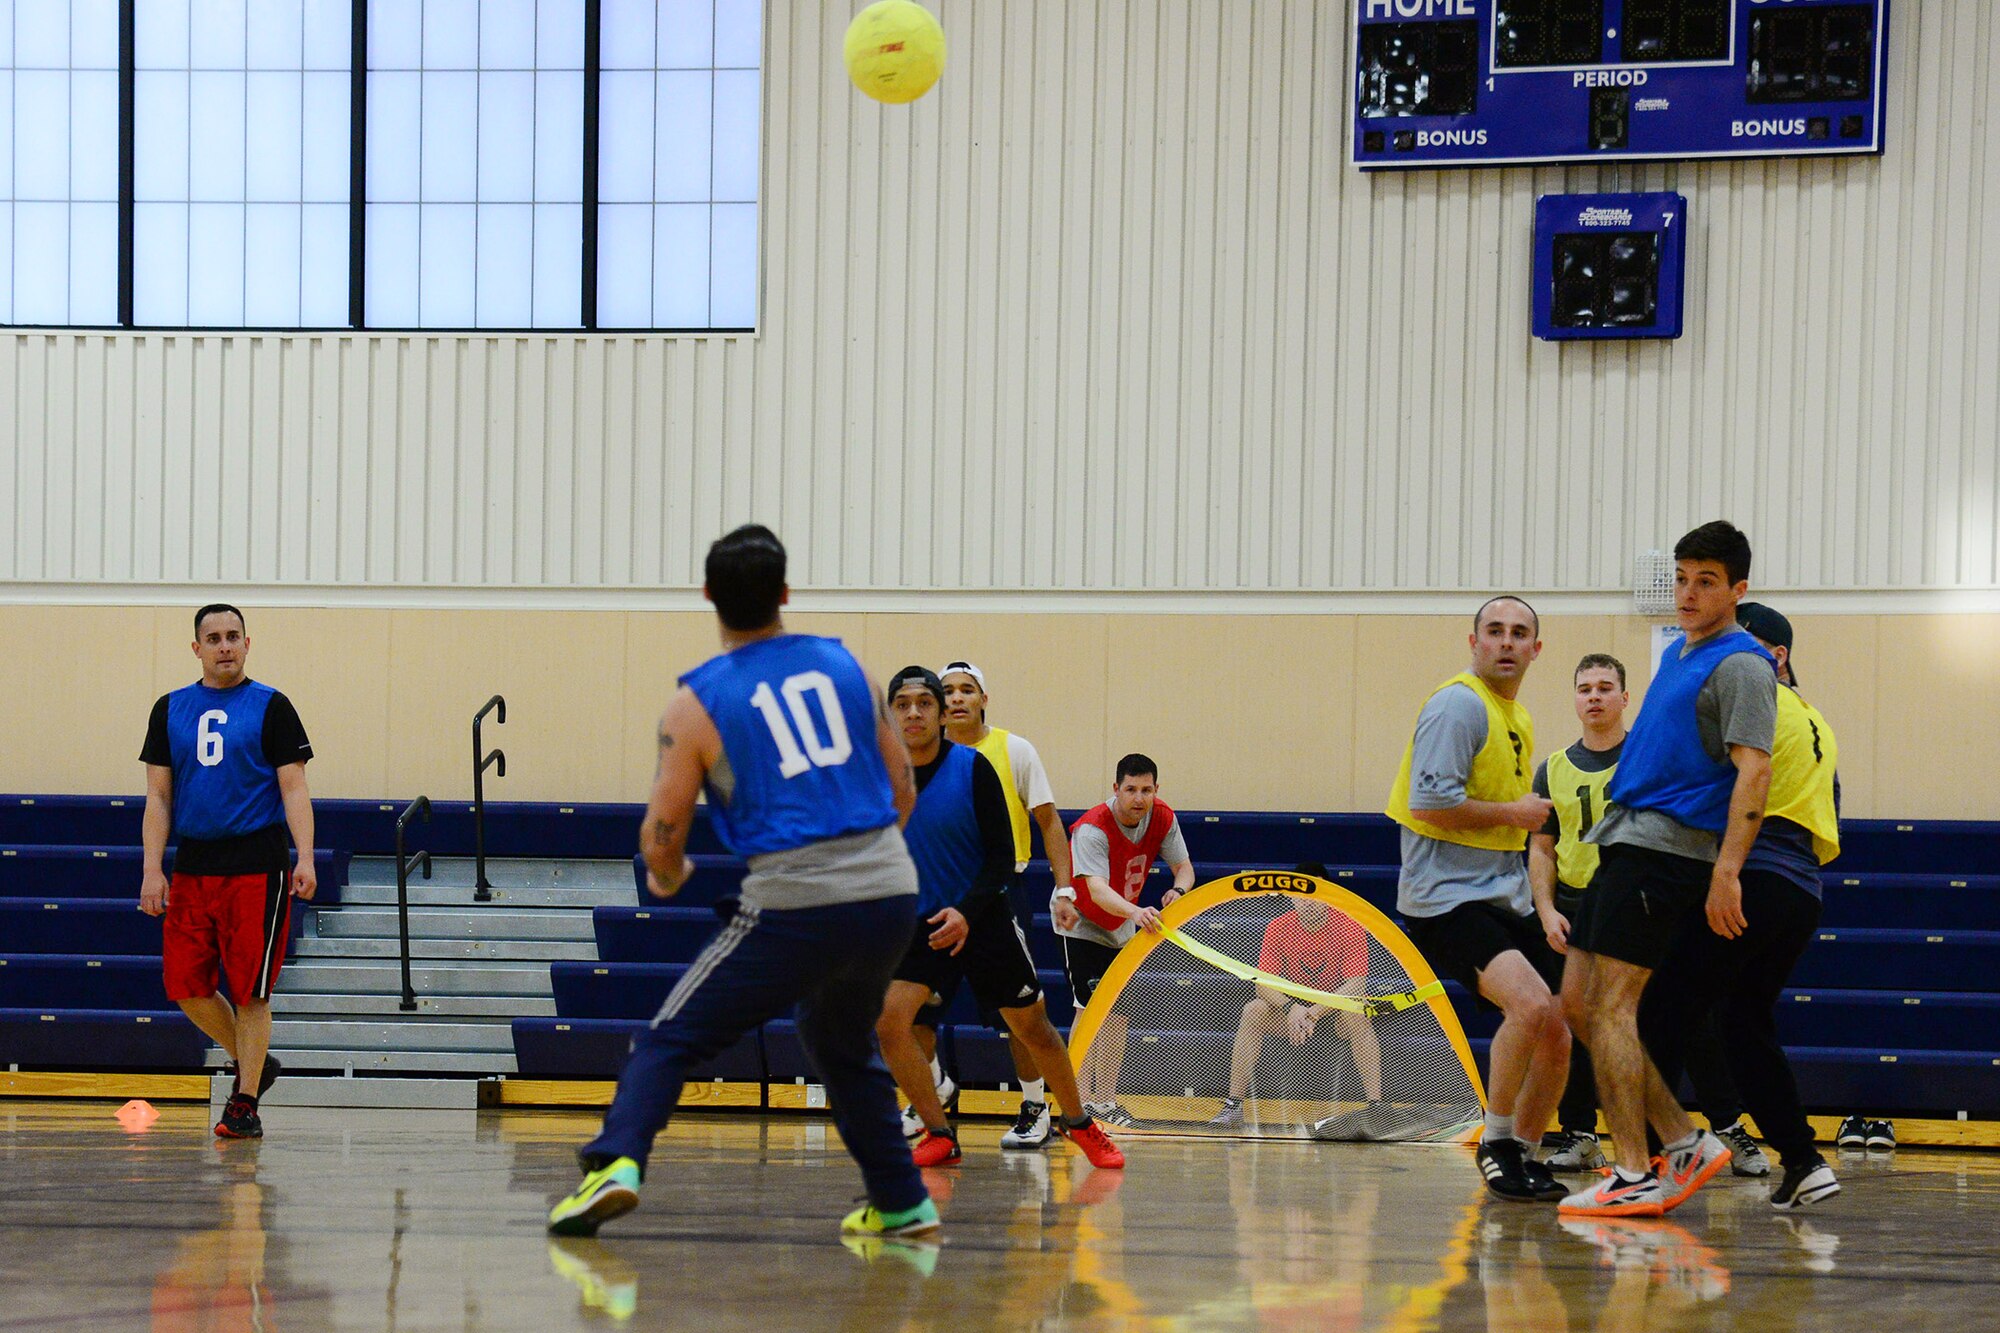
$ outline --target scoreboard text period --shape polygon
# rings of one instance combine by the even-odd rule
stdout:
[[[1355,0],[1355,87],[1352,161],[1365,169],[1576,161],[1880,153],[1890,0]]]

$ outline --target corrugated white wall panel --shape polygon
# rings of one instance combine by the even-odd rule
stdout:
[[[1983,0],[1925,0],[1896,6],[1889,150],[1884,158],[1362,176],[1344,165],[1350,11],[1344,0],[939,0],[952,58],[940,89],[912,108],[880,108],[852,92],[836,59],[847,3],[772,3],[768,17],[762,332],[750,338],[10,334],[0,339],[0,578],[16,582],[622,588],[698,584],[701,549],[723,527],[756,516],[788,537],[799,585],[845,589],[1230,590],[1622,589],[1635,553],[1719,514],[1751,530],[1764,585],[1837,589],[2000,588],[2000,196],[1988,183],[2000,169],[2000,16]],[[1687,337],[1676,344],[1553,346],[1527,334],[1528,236],[1540,192],[1675,187],[1692,200],[1691,307]]]

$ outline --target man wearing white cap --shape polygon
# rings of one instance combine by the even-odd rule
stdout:
[[[1040,828],[1055,884],[1069,884],[1071,872],[1070,848],[1045,768],[1035,747],[1024,737],[986,724],[987,695],[983,670],[971,662],[955,659],[938,672],[944,688],[944,734],[955,743],[971,747],[983,754],[998,773],[1007,802],[1016,850],[1016,883],[1031,858],[1030,823]],[[1010,1033],[1010,1048],[1024,1095],[1016,1124],[1001,1138],[1003,1148],[1041,1148],[1051,1141],[1051,1127],[1044,1082],[1029,1049]],[[1076,908],[1064,901],[1057,908],[1073,915]],[[943,1083],[941,1072],[933,1055],[933,1076]]]

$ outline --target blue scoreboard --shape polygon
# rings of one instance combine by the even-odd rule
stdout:
[[[1350,0],[1354,11],[1355,97],[1352,160],[1363,169],[1494,165],[1545,162],[1881,153],[1889,0],[1376,0]]]

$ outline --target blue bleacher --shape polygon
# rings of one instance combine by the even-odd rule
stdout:
[[[512,1025],[519,1077],[578,1079],[614,1079],[625,1063],[633,1036],[647,1027],[645,1019],[534,1018],[514,1019]],[[732,1081],[758,1081],[765,1076],[759,1036],[755,1031],[689,1072],[690,1080],[721,1078]]]
[[[132,1011],[171,1011],[177,1007],[166,997],[160,956],[114,956],[67,954],[12,954],[0,955],[0,1009],[27,1008],[64,1008]]]
[[[114,898],[136,903],[143,872],[143,850],[137,846],[51,845],[0,846],[0,898]],[[313,902],[317,905],[337,905],[348,876],[351,854],[343,850],[318,849],[314,857],[319,884]],[[171,874],[175,854],[169,847],[164,859],[164,868]]]
[[[161,953],[162,919],[138,911],[136,900],[89,898],[0,898],[0,947],[13,954],[39,954],[148,955],[157,960]],[[291,934],[296,938],[303,930],[305,911],[293,910],[290,915]]]
[[[8,1062],[43,1069],[105,1069],[200,1070],[210,1041],[177,1008],[141,1013],[98,1008],[50,1008],[0,1008],[0,1051]]]

